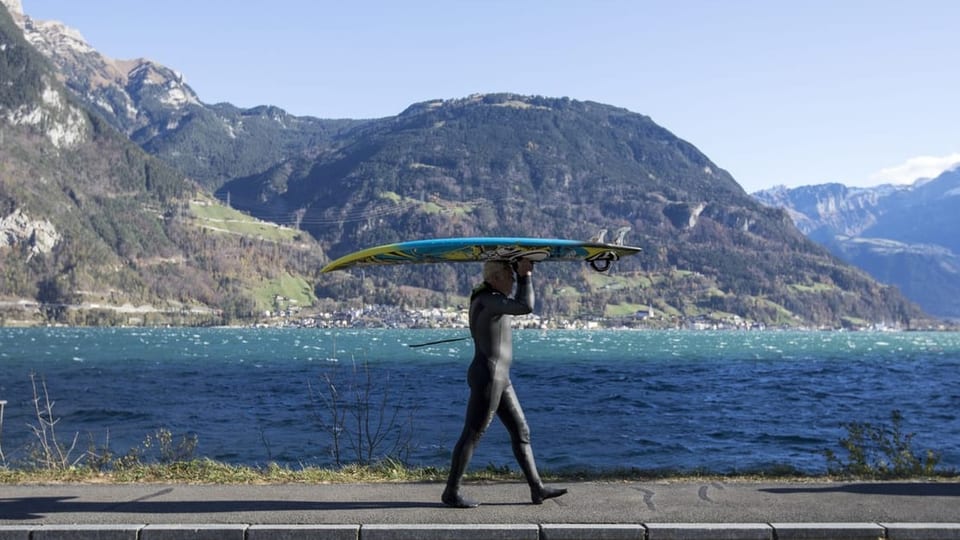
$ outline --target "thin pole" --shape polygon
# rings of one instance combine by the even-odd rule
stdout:
[[[468,337],[463,337],[457,338],[446,339],[435,341],[418,344],[411,344],[413,345],[408,344],[408,347],[413,348],[423,347],[433,345],[447,343],[462,341],[468,339]]]

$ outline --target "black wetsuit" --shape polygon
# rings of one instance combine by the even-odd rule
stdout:
[[[539,504],[544,499],[561,495],[567,491],[544,488],[537,471],[530,443],[529,428],[512,385],[509,372],[512,359],[512,343],[511,316],[532,313],[534,303],[534,294],[530,276],[519,276],[515,298],[511,299],[485,283],[474,292],[471,298],[469,317],[471,334],[475,345],[474,356],[468,370],[468,381],[470,392],[463,431],[454,448],[450,473],[442,501],[450,506],[471,507],[478,504],[462,498],[459,493],[460,480],[482,435],[496,414],[506,427],[510,435],[513,452],[530,486],[533,503]]]

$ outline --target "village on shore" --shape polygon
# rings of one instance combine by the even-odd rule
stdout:
[[[396,306],[371,304],[356,308],[323,312],[307,315],[296,309],[264,313],[264,319],[255,325],[266,327],[347,328],[452,329],[468,327],[468,312],[465,307],[431,308],[410,309]],[[759,331],[771,329],[820,331],[827,330],[898,331],[907,330],[897,325],[871,323],[840,328],[815,328],[800,324],[769,327],[761,323],[748,321],[734,314],[722,319],[715,319],[705,316],[682,318],[670,317],[652,310],[640,310],[629,316],[619,317],[560,318],[542,317],[536,314],[514,317],[513,324],[515,328],[536,329],[592,330],[597,329],[646,329],[723,330],[746,330]]]
[[[514,328],[577,330],[612,329],[659,330],[728,330],[751,331],[777,330],[814,331],[958,331],[957,324],[946,321],[921,328],[856,320],[845,320],[841,326],[809,326],[798,319],[775,325],[769,325],[728,313],[690,316],[681,316],[650,309],[639,309],[625,316],[548,317],[535,314],[513,317]],[[291,299],[278,296],[275,303],[277,309],[258,312],[251,320],[226,323],[227,326],[268,328],[320,328],[331,329],[354,328],[434,329],[455,329],[468,327],[468,312],[465,306],[413,308],[392,305],[374,304],[327,309],[301,306]],[[16,302],[0,301],[0,327],[57,326],[204,326],[224,324],[215,322],[222,317],[213,309],[183,306],[179,309],[165,309],[148,306],[83,304],[62,306],[65,310],[79,314],[72,319],[84,321],[55,324],[42,320],[40,303],[21,300]],[[82,313],[109,313],[109,317],[91,320]]]

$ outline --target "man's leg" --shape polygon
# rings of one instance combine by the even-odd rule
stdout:
[[[471,388],[465,419],[464,428],[453,450],[451,464],[446,487],[442,496],[442,502],[449,506],[459,508],[471,508],[479,506],[479,502],[462,497],[460,493],[460,485],[463,476],[482,435],[491,422],[496,406],[490,399],[491,393],[490,388]]]
[[[497,412],[499,417],[506,427],[510,435],[513,452],[526,478],[531,490],[531,499],[534,504],[542,504],[543,500],[560,496],[567,493],[566,489],[551,488],[544,486],[538,472],[530,441],[530,433],[529,428],[512,385],[508,385],[502,395]]]
[[[466,426],[454,448],[446,487],[442,495],[442,502],[448,506],[459,508],[471,508],[479,506],[479,502],[463,497],[460,493],[460,482],[481,435]]]

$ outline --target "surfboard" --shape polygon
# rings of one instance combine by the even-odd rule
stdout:
[[[359,266],[431,263],[479,262],[493,260],[514,261],[520,258],[527,258],[536,262],[563,261],[587,261],[596,271],[603,272],[608,270],[611,264],[622,257],[640,253],[642,248],[615,244],[564,239],[511,237],[465,237],[416,240],[378,246],[350,253],[331,262],[322,269],[324,273]]]

